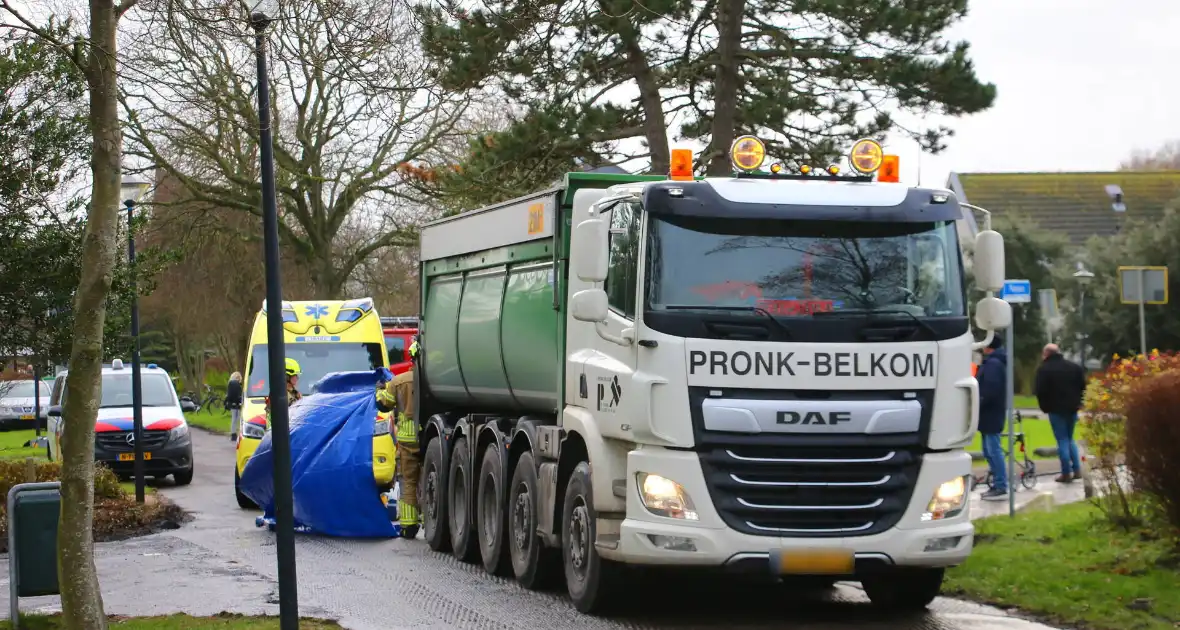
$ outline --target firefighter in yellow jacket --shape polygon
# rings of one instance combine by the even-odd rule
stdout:
[[[413,537],[416,533],[416,528],[421,522],[418,500],[417,489],[421,466],[418,441],[418,426],[414,408],[413,376],[419,354],[419,344],[416,337],[408,349],[413,364],[410,369],[395,377],[376,392],[377,406],[384,414],[396,410],[395,435],[398,461],[397,466],[400,477],[400,489],[398,503],[398,517],[404,536]]]

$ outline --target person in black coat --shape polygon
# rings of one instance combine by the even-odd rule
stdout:
[[[241,413],[243,402],[243,396],[242,377],[240,372],[234,372],[230,377],[228,382],[224,406],[231,411],[231,440],[236,441],[240,427]]]
[[[1064,358],[1056,344],[1047,344],[1043,351],[1043,362],[1036,373],[1035,392],[1040,409],[1048,415],[1057,444],[1062,473],[1055,481],[1062,483],[1068,483],[1081,478],[1082,474],[1079,454],[1074,435],[1078,419],[1078,412],[1082,405],[1086,384],[1085,371],[1083,367]]]
[[[977,373],[980,400],[978,429],[981,434],[983,451],[993,478],[992,488],[982,494],[981,498],[985,500],[1000,500],[1008,494],[1008,483],[1004,452],[1001,443],[1001,435],[1004,431],[1007,408],[1007,357],[1001,336],[995,335],[987,348],[983,350],[984,358]]]

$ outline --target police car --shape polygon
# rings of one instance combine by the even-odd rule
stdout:
[[[196,405],[188,399],[180,399],[167,372],[153,364],[141,367],[144,471],[147,476],[159,478],[171,475],[177,485],[186,485],[192,482],[194,471],[193,445],[184,413],[196,410]],[[101,380],[101,397],[96,424],[95,458],[123,477],[133,475],[135,442],[133,415],[132,369],[116,358],[111,364],[103,366]],[[68,385],[68,373],[63,371],[57,375],[52,388],[48,413],[49,459],[60,462],[60,442],[63,428],[62,407]]]

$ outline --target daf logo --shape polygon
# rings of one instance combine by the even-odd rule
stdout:
[[[834,425],[851,421],[853,415],[848,411],[837,411],[829,412],[809,411],[804,413],[792,411],[778,411],[776,423],[786,425]]]
[[[133,433],[128,433],[125,439],[127,444],[133,446],[135,442],[135,434]]]

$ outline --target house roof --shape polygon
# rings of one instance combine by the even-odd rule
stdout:
[[[948,185],[964,201],[987,209],[996,216],[1012,213],[1019,214],[1035,222],[1043,229],[1065,234],[1074,243],[1081,243],[1091,236],[1107,236],[1117,233],[1121,221],[1157,221],[1168,205],[1180,199],[1180,171],[1118,171],[1114,172],[1009,173],[952,173]],[[1116,213],[1112,208],[1112,200],[1105,190],[1111,184],[1121,186],[1126,213]]]

